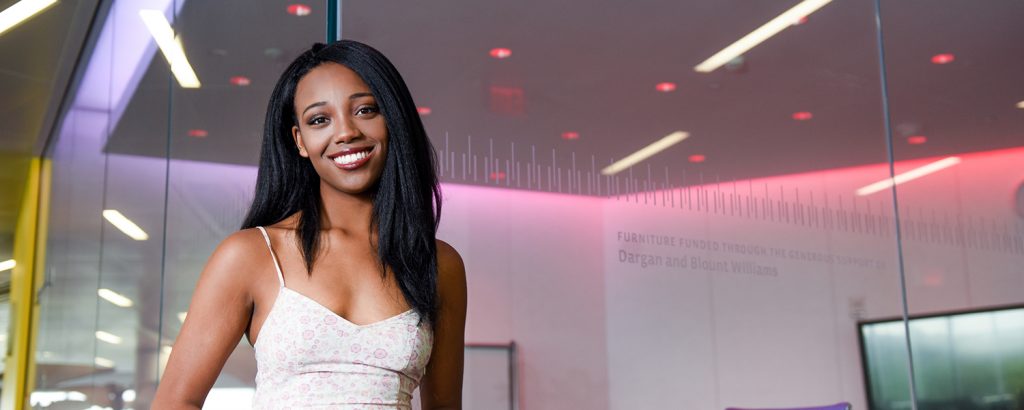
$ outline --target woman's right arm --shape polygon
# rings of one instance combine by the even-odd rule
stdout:
[[[255,265],[264,259],[255,252],[266,251],[259,233],[254,228],[233,233],[221,243],[211,256],[200,276],[190,303],[187,317],[175,342],[165,370],[158,386],[152,406],[154,410],[200,409],[229,355],[234,350],[250,321],[253,304],[251,286],[253,273],[263,271]]]

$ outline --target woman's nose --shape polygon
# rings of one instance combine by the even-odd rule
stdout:
[[[356,138],[360,135],[359,129],[355,125],[351,119],[346,119],[338,123],[340,124],[335,136],[335,142],[342,143],[346,143]]]

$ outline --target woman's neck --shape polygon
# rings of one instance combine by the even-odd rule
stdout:
[[[356,195],[341,192],[321,182],[320,196],[321,200],[321,225],[324,230],[337,230],[346,235],[365,236],[369,235],[371,217],[373,208],[372,193],[368,192]]]

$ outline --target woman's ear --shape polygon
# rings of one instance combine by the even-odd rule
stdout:
[[[308,158],[308,153],[302,141],[301,135],[298,126],[292,126],[292,132],[293,138],[297,147],[299,151],[300,156]]]

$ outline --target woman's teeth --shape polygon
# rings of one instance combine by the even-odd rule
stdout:
[[[362,151],[356,153],[339,156],[333,159],[335,163],[342,165],[346,165],[351,164],[368,156],[370,151]]]

